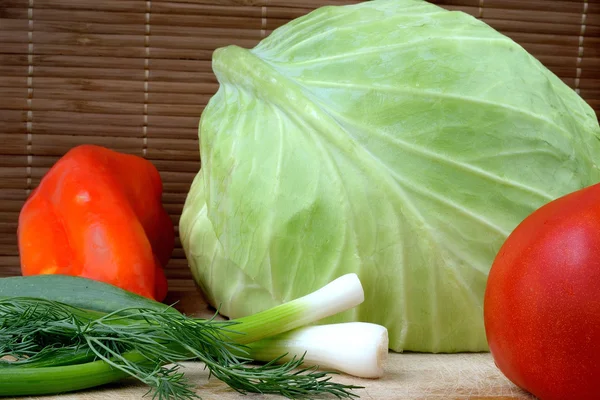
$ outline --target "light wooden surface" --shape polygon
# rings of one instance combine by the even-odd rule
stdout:
[[[489,400],[526,399],[530,400],[535,399],[513,385],[496,369],[489,354],[466,354],[444,355],[397,353],[391,353],[388,360],[385,377],[375,380],[358,379],[343,375],[335,377],[337,381],[365,386],[365,389],[355,391],[362,399],[377,400],[408,399],[412,400],[439,399],[484,399]],[[280,400],[284,397],[250,394],[245,396],[235,392],[219,381],[213,378],[208,381],[208,374],[200,363],[185,363],[184,373],[196,384],[198,394],[205,400]],[[148,388],[132,380],[128,380],[121,383],[89,391],[59,396],[27,397],[20,399],[67,400],[109,400],[114,399],[133,400],[142,399]]]
[[[360,379],[342,374],[334,377],[336,381],[365,387],[356,391],[361,399],[380,400],[470,399],[503,400],[514,399],[531,400],[535,399],[507,380],[495,366],[490,353],[454,354],[389,353],[384,377],[379,379]],[[189,362],[183,364],[186,375],[196,386],[198,395],[204,400],[280,400],[285,398],[279,396],[251,394],[245,396],[237,393],[215,378],[208,379],[208,372],[204,370],[202,363]],[[63,400],[109,400],[116,399],[131,400],[142,399],[148,388],[134,380],[126,380],[102,388],[58,396],[30,397],[22,397],[18,399]],[[177,302],[177,308],[186,314],[201,317],[210,317],[214,311],[205,302],[199,290],[194,291],[172,292],[166,300],[169,303]]]

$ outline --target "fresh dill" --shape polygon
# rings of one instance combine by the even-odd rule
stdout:
[[[244,346],[231,339],[236,335],[234,322],[191,318],[168,309],[162,311],[140,308],[125,308],[109,313],[86,310],[55,301],[36,298],[13,297],[0,300],[0,368],[18,368],[55,367],[93,362],[99,360],[149,385],[152,398],[158,400],[199,398],[192,385],[180,370],[180,361],[201,360],[211,374],[240,393],[278,394],[289,398],[302,399],[330,395],[339,398],[359,397],[351,390],[362,387],[333,382],[329,372],[318,371],[316,367],[303,368],[303,356],[279,365],[279,358],[263,365],[253,365]]]

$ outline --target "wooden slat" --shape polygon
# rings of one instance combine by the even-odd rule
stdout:
[[[5,212],[14,212],[17,216],[20,211],[22,207],[22,205],[26,198],[25,191],[18,191],[23,195],[18,200],[10,199],[4,199],[0,197],[0,199],[2,202],[2,210]],[[13,217],[14,220],[17,217]],[[5,190],[4,187],[3,190]],[[8,236],[11,237],[13,236]]]
[[[62,53],[47,55],[39,55],[39,53],[33,56],[32,61],[36,69],[35,72],[36,77],[42,76],[38,70],[39,67],[54,67],[69,68],[73,67],[82,68],[115,68],[119,70],[127,69],[128,70],[132,69],[138,71],[144,68],[144,59],[142,58],[108,56],[104,57],[100,56],[80,55],[65,55]]]
[[[504,20],[517,21],[529,23],[530,22],[553,22],[558,25],[580,25],[582,18],[582,12],[567,12],[541,11],[531,12],[531,10],[513,9],[499,9],[484,7],[484,8],[465,6],[446,6],[445,8],[454,11],[462,11],[476,17]],[[588,18],[586,18],[586,25],[595,26],[600,25],[600,15],[588,14]]]
[[[22,136],[26,132],[27,126],[26,122],[6,122],[2,123],[2,128],[0,136],[9,134],[13,135],[17,134]],[[9,149],[3,149],[3,153],[10,154],[11,150]],[[0,119],[2,115],[2,111],[0,111]]]
[[[585,49],[586,47],[595,48],[600,47],[600,37],[586,37],[580,40],[580,35],[562,35],[544,34],[521,32],[513,32],[506,35],[521,44],[525,43],[534,44],[552,45],[563,46],[568,46],[578,48],[581,44]]]
[[[35,0],[34,6],[36,10],[47,9],[74,10],[108,11],[134,12],[144,7],[144,0],[105,0],[101,2],[75,2],[67,0]],[[19,0],[3,0],[6,8],[27,7],[28,3],[27,1]]]
[[[20,275],[20,265],[19,258],[16,254],[16,248],[11,247],[9,251],[5,251],[0,254],[0,269],[2,276],[11,276]]]
[[[153,2],[151,9],[152,14],[173,14],[182,15],[197,14],[205,16],[216,16],[220,17],[224,16],[239,17],[252,17],[261,18],[261,9],[253,6],[244,6],[238,2],[235,6],[228,5],[195,3],[180,3],[166,1],[168,2]]]
[[[214,75],[212,76],[206,72],[206,66],[211,64],[208,60],[198,64],[200,69],[196,71],[183,71],[163,69],[151,69],[149,72],[149,76],[148,80],[152,83],[152,87],[154,81],[180,83],[186,83],[195,84],[205,82],[214,82]]]
[[[600,69],[600,58],[589,58],[583,57],[578,63],[577,57],[561,56],[557,56],[540,54],[536,56],[538,60],[549,67],[564,67],[566,66],[575,68],[573,72],[575,74],[577,66],[583,70],[589,68],[588,72],[592,74],[592,76],[597,76],[597,73]]]
[[[17,232],[17,222],[15,221],[11,221],[9,222],[0,222],[0,234],[3,235],[11,235]]]
[[[575,60],[567,65],[563,66],[558,66],[548,65],[547,67],[554,73],[558,76],[562,78],[568,77],[569,78],[575,78],[577,71],[577,60]],[[581,82],[586,82],[589,80],[600,78],[600,76],[597,76],[598,71],[594,71],[591,69],[582,69],[579,75]]]
[[[152,18],[151,22],[153,26],[160,25],[166,25],[171,26],[176,25],[183,28],[199,26],[221,28],[229,28],[234,29],[239,26],[260,28],[261,24],[261,15],[260,10],[255,9],[252,14],[244,16],[236,16],[232,17],[228,16],[197,15],[179,14],[166,14],[152,13]]]
[[[448,6],[460,6],[475,7],[480,8],[483,4],[484,14],[487,9],[521,10],[550,12],[571,13],[581,13],[584,9],[583,2],[579,1],[566,1],[544,0],[530,0],[526,1],[518,0],[486,0],[482,1],[478,0],[431,0],[432,3],[448,8]]]
[[[86,101],[36,98],[32,102],[32,109],[35,115],[39,111],[57,111],[81,113],[105,114],[116,115],[114,114],[137,115],[143,113],[143,104],[140,102],[134,103],[103,101]]]
[[[212,51],[216,48],[231,45],[236,45],[247,48],[252,47],[258,43],[258,38],[240,38],[233,35],[235,34],[226,35],[222,37],[214,37],[206,38],[203,40],[198,40],[198,37],[189,36],[189,37],[165,35],[166,34],[159,35],[155,32],[153,32],[149,40],[149,44],[151,48],[164,49],[176,48],[176,49],[199,50],[208,50]]]
[[[28,18],[19,19],[15,18],[6,18],[3,13],[3,11],[0,11],[0,32],[5,31],[27,32],[29,28],[29,22]],[[22,41],[22,39],[17,36],[8,38],[12,40]]]
[[[143,27],[145,22],[145,11],[142,9],[135,13],[119,12],[90,11],[72,10],[48,9],[35,9],[34,21],[60,21],[64,22],[77,21],[88,21],[93,23],[118,24],[129,24]],[[3,8],[1,17],[9,19],[28,19],[28,9],[25,3],[23,8],[15,8],[9,7]],[[85,4],[89,4],[93,2],[85,2]]]
[[[111,126],[143,126],[143,115],[111,115],[109,119],[106,114],[99,114],[80,111],[63,111],[53,110],[49,111],[45,110],[33,112],[33,121],[34,125],[39,122],[44,123],[72,123],[81,124],[83,129],[84,129],[86,123],[99,125],[104,124]]]
[[[64,45],[56,44],[36,43],[33,47],[34,54],[49,55],[58,54],[76,56],[85,56],[102,57],[143,58],[146,56],[145,49],[141,46],[129,46],[125,45],[121,46],[115,45],[111,46],[93,45]]]
[[[268,5],[268,8],[275,7],[281,7],[310,9],[314,9],[321,6],[328,5],[338,6],[343,5],[359,3],[362,1],[356,0],[263,0],[265,5]]]
[[[212,38],[221,38],[244,39],[260,40],[261,36],[261,32],[254,27],[246,27],[242,26],[231,29],[215,27],[195,26],[189,26],[184,29],[177,25],[163,25],[151,24],[151,32],[152,36],[161,35],[175,37],[190,37],[201,38],[204,40]]]
[[[163,201],[164,203],[173,204],[179,203],[183,204],[185,201],[187,194],[188,193],[180,192],[181,193],[175,192],[164,192],[163,195]]]
[[[600,110],[600,99],[589,99],[587,101],[590,106],[595,109],[597,114],[600,114],[600,112],[597,110]],[[600,118],[600,115],[597,116]]]
[[[6,90],[6,94],[4,90],[0,89],[0,109],[7,110],[21,111],[27,108],[27,91],[26,87],[21,89]],[[17,91],[24,91],[23,97],[17,95]],[[0,111],[0,118],[2,118],[3,111]],[[4,121],[4,119],[0,119],[0,121]]]
[[[158,104],[150,103],[147,105],[148,113],[157,116],[186,116],[198,120],[203,108],[203,107],[197,104]],[[207,95],[198,95],[197,97],[200,102],[206,103],[206,100],[211,96]],[[197,122],[194,123],[197,125]]]
[[[160,173],[162,180],[174,183],[190,183],[196,175],[196,172],[174,171],[163,171]]]
[[[579,37],[581,32],[581,24],[569,24],[567,25],[555,24],[551,22],[529,22],[524,24],[520,21],[506,20],[484,17],[482,20],[499,31],[508,34],[512,32],[538,33],[552,35],[573,35]],[[586,25],[585,32],[585,37],[596,37],[600,36],[600,27]]]
[[[184,128],[162,127],[151,125],[147,127],[147,138],[157,138],[170,139],[171,141],[180,139],[197,140],[197,126],[192,128],[188,127]]]
[[[70,100],[77,101],[109,103],[114,103],[119,106],[123,103],[131,103],[138,106],[144,101],[143,86],[142,82],[138,81],[134,91],[104,91],[76,90],[66,91],[59,89],[49,89],[44,86],[40,85],[43,88],[35,88],[35,100],[36,108],[41,107],[38,103],[42,100],[49,102],[69,101]],[[75,107],[68,107],[69,111]]]
[[[199,117],[191,116],[162,116],[148,115],[148,129],[154,126],[159,127],[184,128],[189,128],[191,133],[192,129],[196,130],[198,125]]]
[[[210,85],[205,93],[200,94],[196,93],[195,94],[169,93],[149,93],[147,103],[150,104],[175,105],[189,105],[206,104],[207,102],[216,90],[216,85]],[[194,115],[199,116],[197,108],[193,109]]]
[[[162,139],[149,137],[147,140],[148,144],[148,148],[147,157],[150,159],[171,160],[194,161],[199,160],[198,139],[180,139],[176,140],[168,139]]]
[[[53,156],[61,156],[71,148],[81,144],[95,144],[112,148],[116,150],[134,154],[141,155],[143,144],[142,138],[122,137],[112,137],[93,135],[65,135],[53,134],[51,135],[35,134],[32,140],[32,152],[34,155]]]
[[[12,204],[12,202],[16,201],[20,202],[25,200],[26,196],[27,195],[25,191],[19,190],[7,189],[3,188],[0,192],[0,200],[4,206],[5,202],[7,204]]]
[[[98,124],[93,124],[84,119],[76,122],[59,122],[55,123],[51,122],[46,123],[42,122],[37,122],[32,125],[32,135],[37,137],[37,135],[79,135],[115,137],[134,137],[141,138],[143,135],[143,122],[138,126],[130,126]]]
[[[22,75],[18,76],[1,76],[0,74],[0,87],[27,87],[27,78],[24,73]]]
[[[173,182],[165,181],[167,182],[163,182],[163,186],[164,190],[170,193],[185,193],[189,190],[191,182],[182,183],[178,182]],[[176,216],[172,216],[173,218],[177,218],[180,216],[174,215]]]
[[[27,113],[25,109],[14,110],[0,109],[0,119],[3,123],[8,122],[21,122],[26,121],[26,115]],[[4,146],[1,150],[4,151]]]
[[[77,78],[99,80],[121,80],[130,81],[135,80],[144,81],[144,73],[143,69],[136,70],[132,69],[101,68],[59,67],[33,66],[33,72],[35,81],[34,84],[38,85],[38,78],[42,77],[51,78]],[[0,76],[22,76],[23,72],[23,67],[5,66],[0,65]]]
[[[174,215],[180,215],[182,211],[183,207],[183,203],[178,203],[176,204],[164,204],[165,209],[169,214]],[[181,247],[181,244],[179,238],[176,238],[177,243],[176,246]]]

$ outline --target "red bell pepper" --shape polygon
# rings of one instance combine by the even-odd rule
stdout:
[[[163,268],[171,256],[174,245],[174,225],[161,203],[162,182],[158,172],[151,162],[137,156],[119,153],[100,146],[84,145],[74,148],[65,154],[48,172],[26,201],[19,216],[18,237],[22,275],[51,274],[75,275],[108,283],[161,302],[167,294],[167,282]]]

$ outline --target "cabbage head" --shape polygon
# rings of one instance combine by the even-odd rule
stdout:
[[[449,352],[487,350],[482,314],[482,301],[489,268],[501,244],[521,220],[545,202],[599,181],[600,129],[594,112],[579,96],[516,43],[466,13],[448,11],[420,0],[377,0],[349,6],[326,6],[282,26],[251,50],[230,46],[215,50],[212,67],[220,85],[201,116],[199,129],[201,168],[190,189],[180,222],[180,237],[194,277],[209,300],[226,316],[241,317],[307,294],[345,273],[356,272],[364,285],[366,297],[363,305],[322,322],[367,321],[387,326],[391,349],[398,351]]]

